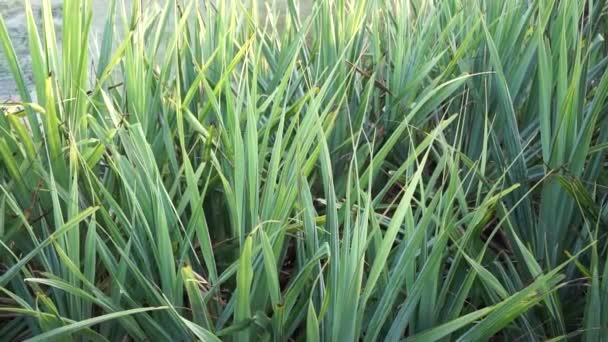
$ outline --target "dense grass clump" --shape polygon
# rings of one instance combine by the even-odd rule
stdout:
[[[218,1],[217,7],[206,1],[168,1],[162,10],[137,2],[128,10],[120,1],[108,0],[109,16],[97,50],[90,43],[91,0],[64,0],[62,35],[55,34],[50,0],[44,0],[42,22],[36,22],[29,1],[25,0],[33,80],[29,89],[5,26],[0,19],[0,43],[23,102],[8,105],[0,120],[0,340],[65,341],[307,340],[314,341],[398,341],[567,340],[599,341],[608,336],[608,212],[607,205],[608,91],[607,0],[316,0],[304,14],[293,0],[285,6]]]

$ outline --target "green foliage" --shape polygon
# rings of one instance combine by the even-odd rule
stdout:
[[[137,340],[251,340],[370,341],[383,340],[448,341],[575,339],[598,341],[608,336],[608,228],[606,154],[608,143],[608,57],[606,43],[608,2],[601,0],[398,0],[316,1],[303,12],[295,0],[285,6],[219,1],[217,7],[206,1],[167,1],[162,9],[136,2],[130,10],[120,1],[111,0],[99,52],[90,54],[91,0],[64,0],[62,35],[56,37],[50,0],[43,0],[42,23],[36,23],[30,3],[25,1],[34,87],[28,88],[4,22],[0,20],[0,44],[23,100],[0,115],[0,336],[2,340],[112,341]]]

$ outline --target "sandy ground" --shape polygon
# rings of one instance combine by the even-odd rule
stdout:
[[[13,45],[26,78],[26,82],[31,85],[31,75],[29,71],[31,68],[31,60],[28,53],[27,33],[25,23],[24,0],[0,0],[0,14],[4,20],[9,32]],[[17,91],[11,76],[4,53],[2,48],[0,48],[0,102],[16,98]],[[99,39],[103,28],[107,11],[106,8],[109,0],[92,0],[93,8],[92,39]],[[56,33],[59,40],[61,35],[61,11],[63,0],[51,0],[56,27]],[[42,11],[41,7],[42,0],[30,0],[33,8],[34,15],[38,21],[41,16]],[[151,3],[162,4],[167,0],[143,0]],[[303,11],[307,11],[310,6],[305,5],[301,5]],[[124,0],[127,6],[130,6],[132,0]],[[304,0],[300,3],[310,3],[311,1]],[[264,7],[262,3],[261,7],[262,11]]]
[[[25,74],[26,82],[31,83],[31,58],[29,58],[26,26],[25,25],[26,21],[24,7],[24,0],[0,0],[0,13],[5,22],[20,64]],[[3,49],[0,49],[0,99],[4,100],[14,98],[17,93],[17,91],[7,64]],[[94,32],[99,32],[102,28],[106,12],[107,0],[93,0],[93,24]],[[61,30],[61,13],[63,0],[51,0],[56,27],[56,33],[60,38]],[[40,23],[42,11],[42,0],[30,0],[36,20]]]

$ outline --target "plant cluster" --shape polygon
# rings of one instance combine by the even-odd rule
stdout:
[[[109,0],[105,29],[98,45],[91,44],[92,0],[64,0],[62,35],[56,35],[51,0],[43,0],[42,22],[36,22],[29,0],[24,0],[33,86],[29,88],[4,22],[0,20],[0,48],[19,90],[21,102],[9,106],[0,117],[0,340],[62,341],[221,340],[395,341],[572,340],[600,341],[608,335],[607,188],[608,108],[607,0],[317,0],[302,14],[295,0],[284,6],[233,1],[165,1],[161,9],[137,0],[130,9],[118,0]]]

